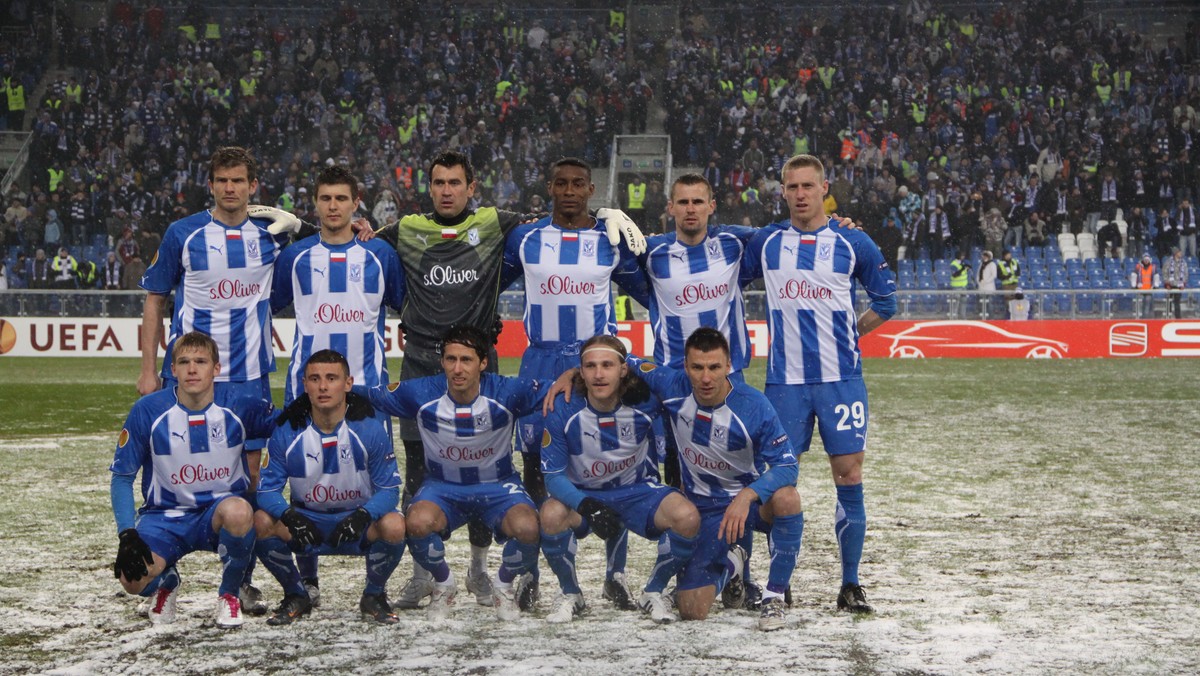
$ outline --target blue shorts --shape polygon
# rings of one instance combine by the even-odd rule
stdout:
[[[339,523],[356,510],[349,510],[330,512],[317,511],[297,506],[293,506],[296,510],[311,520],[323,536],[322,544],[314,546],[297,547],[294,543],[289,543],[294,551],[315,555],[365,555],[369,545],[366,529],[358,541],[344,543],[340,546],[335,548],[328,544],[330,536]]]
[[[655,540],[664,532],[654,526],[655,515],[661,503],[672,493],[680,493],[677,489],[651,481],[645,481],[630,485],[607,489],[581,489],[586,496],[594,498],[615,511],[626,528],[647,539]],[[584,518],[586,529],[582,528],[576,531],[580,537],[591,529]]]
[[[526,491],[520,479],[515,473],[497,483],[461,484],[443,481],[427,476],[411,502],[428,501],[438,506],[447,518],[447,531],[454,531],[472,519],[479,519],[491,529],[498,542],[503,542],[506,537],[501,530],[503,519],[511,509],[519,505],[527,505],[536,512],[536,506]]]
[[[827,455],[846,455],[866,451],[867,429],[869,414],[865,381],[858,378],[834,382],[802,385],[767,384],[763,392],[772,403],[797,455],[810,449],[815,421]]]
[[[582,343],[565,343],[559,346],[547,347],[530,345],[523,354],[518,377],[528,379],[535,379],[552,382],[566,371],[580,366],[579,351]],[[518,420],[517,432],[520,450],[526,457],[539,458],[545,419],[539,407],[535,413],[523,417]]]
[[[730,545],[718,536],[721,521],[731,500],[727,499],[713,500],[693,499],[700,513],[701,523],[697,538],[697,547],[693,556],[677,574],[677,589],[682,591],[702,588],[710,585],[715,586],[724,572]],[[756,503],[749,511],[746,522],[746,529],[763,533],[769,533],[771,525],[762,519],[759,514],[760,507]]]
[[[164,559],[168,568],[187,554],[196,551],[205,551],[216,552],[218,543],[218,533],[211,528],[218,505],[225,500],[237,496],[225,496],[214,501],[203,510],[187,512],[177,516],[165,511],[150,511],[139,514],[135,526],[138,533],[152,551]]]
[[[239,399],[250,399],[257,398],[267,402],[272,402],[272,395],[268,378],[264,377],[258,379],[239,382],[219,381],[214,384],[214,402],[223,406],[232,401]],[[245,451],[256,451],[265,448],[268,438],[246,439],[243,446]],[[175,388],[179,383],[174,378],[166,377],[163,381],[162,389]]]

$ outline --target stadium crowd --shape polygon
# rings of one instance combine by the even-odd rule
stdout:
[[[90,245],[96,267],[79,278],[84,287],[134,288],[116,266],[140,268],[168,223],[207,205],[205,162],[216,147],[235,143],[254,148],[264,166],[258,199],[312,219],[312,180],[323,165],[343,162],[364,180],[364,215],[379,226],[407,213],[429,210],[427,164],[440,149],[462,149],[480,170],[480,203],[527,211],[544,211],[546,163],[567,154],[603,164],[612,134],[645,130],[656,84],[677,161],[700,166],[718,190],[718,222],[763,224],[786,215],[776,175],[792,154],[812,151],[833,168],[828,206],[863,222],[893,262],[902,242],[948,257],[965,245],[999,249],[1066,229],[1091,230],[1121,207],[1134,253],[1146,247],[1162,256],[1194,241],[1195,221],[1180,217],[1180,201],[1196,197],[1200,84],[1197,28],[1155,50],[1140,35],[1089,19],[1079,2],[1005,4],[989,14],[944,11],[924,0],[866,12],[784,10],[762,3],[723,13],[688,5],[660,63],[651,48],[626,46],[623,14],[563,13],[537,20],[503,11],[396,3],[385,18],[343,7],[279,23],[257,12],[222,22],[194,4],[169,14],[159,2],[118,2],[95,29],[64,28],[59,42],[68,77],[49,82],[41,101],[28,101],[26,115],[12,110],[17,83],[29,98],[48,62],[44,26],[1,51],[9,127],[23,116],[34,133],[31,188],[6,194],[2,236],[12,287],[52,285],[54,269],[41,276],[38,260],[77,260],[78,247]],[[661,212],[666,199],[655,193],[646,206]]]

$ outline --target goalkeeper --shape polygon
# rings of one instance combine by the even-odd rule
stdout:
[[[429,173],[434,212],[410,215],[381,230],[378,235],[397,246],[408,287],[401,318],[405,337],[405,355],[399,380],[442,375],[443,369],[437,347],[447,326],[474,326],[495,339],[500,328],[497,306],[500,290],[500,276],[506,237],[520,224],[533,218],[491,207],[470,209],[477,186],[474,169],[466,155],[449,150],[432,159]],[[494,595],[485,565],[492,532],[477,519],[470,522],[471,559],[466,586],[481,605],[490,605]],[[401,418],[399,427],[405,448],[405,477],[404,496],[406,504],[421,486],[425,472],[425,451],[415,422]],[[617,210],[599,210],[598,215],[612,224],[608,236],[614,244],[623,236],[632,252],[644,251],[644,239],[632,222]],[[434,583],[423,568],[417,567],[413,579],[406,584],[396,602],[400,608],[413,608],[434,590]],[[497,372],[498,360],[493,347],[488,354],[489,371]]]

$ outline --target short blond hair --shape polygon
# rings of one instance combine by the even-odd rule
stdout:
[[[782,166],[780,178],[782,182],[786,182],[786,176],[789,172],[797,169],[809,167],[815,169],[819,174],[823,181],[825,178],[825,172],[823,164],[816,156],[808,154],[800,154],[792,157]]]

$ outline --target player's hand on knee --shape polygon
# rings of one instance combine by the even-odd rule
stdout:
[[[636,223],[631,219],[620,209],[601,208],[596,211],[597,218],[605,220],[607,233],[611,245],[617,246],[623,238],[630,251],[637,256],[646,251],[646,240]]]
[[[280,520],[288,529],[295,544],[302,546],[315,546],[321,544],[323,540],[321,533],[312,521],[293,507],[289,507],[281,516]]]
[[[257,218],[272,221],[267,229],[270,234],[275,235],[300,232],[301,226],[301,220],[289,212],[273,207],[262,205],[248,205],[248,215],[252,218]]]
[[[623,527],[618,514],[613,510],[594,498],[586,497],[580,502],[578,512],[587,519],[592,531],[599,537],[606,540],[617,535]]]
[[[330,545],[337,548],[343,544],[358,541],[372,522],[371,514],[363,508],[359,507],[339,523],[332,532],[330,538]]]
[[[135,529],[129,528],[119,533],[119,546],[114,568],[114,574],[117,579],[122,577],[131,582],[135,582],[148,574],[148,565],[152,565],[153,557],[150,549]]]

